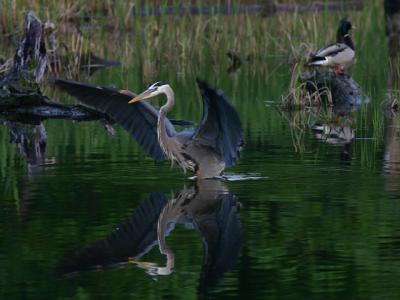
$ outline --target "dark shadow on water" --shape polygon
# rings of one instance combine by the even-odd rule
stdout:
[[[121,267],[128,264],[134,264],[143,269],[152,276],[167,275],[173,273],[175,255],[169,247],[166,239],[168,235],[172,234],[176,224],[185,224],[186,227],[193,228],[198,232],[203,242],[203,262],[199,282],[199,291],[204,292],[217,283],[233,266],[239,254],[242,241],[242,227],[239,215],[239,201],[220,180],[204,180],[197,183],[188,188],[185,187],[173,197],[169,199],[162,193],[154,192],[135,209],[131,216],[104,239],[96,242],[92,245],[68,255],[62,260],[57,269],[57,274],[64,276],[78,275],[82,271],[97,270],[112,267]],[[156,246],[159,247],[160,252],[167,258],[164,266],[149,262],[141,261],[142,257]]]

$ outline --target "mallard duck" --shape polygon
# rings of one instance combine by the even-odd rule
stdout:
[[[311,55],[308,64],[310,66],[319,66],[334,67],[335,72],[338,74],[343,74],[345,68],[351,66],[355,61],[355,55],[354,44],[348,32],[352,29],[352,25],[347,16],[340,21],[339,27],[337,33],[337,42],[320,49],[315,53]]]

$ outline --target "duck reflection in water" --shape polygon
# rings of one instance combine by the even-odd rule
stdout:
[[[203,262],[199,285],[201,290],[214,285],[234,264],[239,254],[242,240],[242,228],[239,216],[239,203],[237,199],[220,180],[202,180],[188,188],[184,188],[172,198],[168,200],[163,193],[153,193],[137,207],[130,217],[105,239],[101,240],[86,248],[79,250],[68,256],[63,260],[58,269],[58,273],[64,275],[73,275],[86,270],[100,270],[106,267],[121,266],[132,263],[144,269],[151,275],[170,275],[173,271],[176,257],[167,244],[166,237],[171,234],[176,224],[184,224],[188,227],[195,228],[202,238],[203,242]],[[140,258],[152,250],[157,244],[167,260],[165,266],[160,266],[154,263],[141,261]]]
[[[296,151],[305,151],[304,133],[311,129],[316,139],[323,142],[342,149],[340,156],[341,160],[345,161],[350,160],[352,147],[355,137],[355,131],[353,128],[355,120],[350,112],[337,111],[334,107],[327,108],[313,107],[309,110],[301,110],[286,112],[282,112],[283,119],[286,119],[290,127],[293,144]]]
[[[331,109],[327,112],[326,116],[323,117],[324,121],[317,122],[311,127],[313,131],[315,138],[324,142],[340,148],[342,149],[341,154],[341,160],[346,161],[351,158],[351,151],[353,142],[355,138],[355,130],[353,129],[353,125],[355,121],[351,115],[349,111],[339,111]]]

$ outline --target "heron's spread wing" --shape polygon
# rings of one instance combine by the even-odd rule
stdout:
[[[199,143],[205,145],[212,147],[222,155],[226,166],[230,166],[234,165],[239,156],[239,152],[243,143],[243,132],[238,113],[223,93],[212,88],[205,82],[200,80],[197,80],[198,85],[202,93],[204,106],[203,111],[203,117],[199,127],[194,134],[193,139]]]
[[[157,134],[157,128],[158,112],[155,108],[145,101],[141,101],[134,104],[128,104],[128,101],[136,95],[112,88],[108,87],[99,87],[74,81],[60,80],[59,79],[54,82],[57,87],[75,97],[84,104],[110,116],[113,120],[121,125],[140,145],[146,153],[150,155],[156,160],[164,160],[165,156],[159,144]],[[167,119],[166,124],[167,131],[170,136],[175,135],[175,130],[172,124]]]
[[[239,206],[237,199],[231,192],[219,195],[221,200],[219,206],[212,215],[208,215],[208,217],[200,219],[196,219],[197,227],[203,238],[203,241],[206,245],[204,253],[205,262],[203,263],[200,281],[200,289],[204,290],[216,284],[220,278],[233,267],[238,257],[242,243],[243,237],[243,232],[238,210]]]
[[[97,266],[107,266],[127,260],[128,256],[138,258],[150,251],[157,243],[157,221],[160,213],[168,200],[163,193],[153,192],[150,197],[141,203],[135,210],[130,217],[108,236],[83,249],[78,250],[65,257],[59,265],[56,271],[61,275],[69,274],[80,271],[89,270]]]

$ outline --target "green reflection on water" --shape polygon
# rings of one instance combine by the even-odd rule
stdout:
[[[194,83],[195,75],[204,78],[224,90],[239,111],[245,132],[246,145],[238,165],[228,171],[237,174],[257,173],[268,178],[259,181],[226,183],[241,203],[240,215],[245,236],[238,260],[215,288],[208,292],[210,297],[229,296],[235,297],[313,299],[324,297],[355,299],[375,298],[398,299],[400,292],[397,281],[400,268],[400,235],[399,126],[398,117],[386,119],[380,108],[387,89],[386,45],[381,10],[376,9],[369,27],[354,32],[359,61],[352,72],[371,102],[351,114],[355,136],[347,157],[343,159],[343,146],[329,144],[316,138],[310,127],[320,120],[316,114],[306,113],[304,126],[294,126],[273,106],[268,106],[265,101],[279,101],[289,84],[289,75],[278,46],[272,43],[261,63],[246,64],[233,75],[226,74],[225,47],[220,48],[219,63],[210,64],[217,59],[208,57],[191,72],[183,72],[184,66],[163,65],[155,78],[171,83],[178,101],[171,117],[198,120],[201,115],[201,102]],[[192,184],[178,168],[171,168],[169,163],[154,163],[120,127],[115,138],[109,138],[100,123],[75,123],[67,121],[45,121],[48,138],[46,155],[55,159],[54,164],[28,170],[25,160],[9,141],[9,129],[0,127],[0,184],[1,188],[0,233],[0,295],[5,298],[75,298],[84,299],[115,298],[156,298],[165,297],[185,299],[197,298],[203,256],[202,241],[195,231],[178,226],[167,239],[176,256],[175,269],[171,276],[153,278],[134,265],[103,269],[98,272],[83,272],[71,279],[55,275],[56,266],[67,254],[105,238],[153,191],[160,191],[172,196],[184,187]],[[120,68],[103,70],[84,80],[99,84],[113,84],[140,92],[146,85],[143,79],[141,61],[128,52],[117,58],[126,63]],[[156,247],[146,257],[149,261],[164,262]],[[54,98],[71,102],[65,95],[49,91]],[[328,17],[330,24],[336,24],[339,14]],[[121,49],[108,49],[104,53],[121,53]],[[275,39],[279,37],[277,28],[273,28]],[[361,23],[362,17],[356,14],[356,19]],[[271,24],[277,21],[272,17]]]

